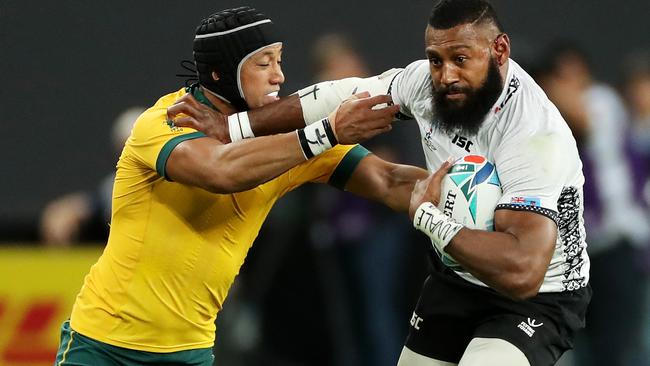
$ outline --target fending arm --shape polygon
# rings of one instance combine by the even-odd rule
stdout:
[[[304,88],[289,96],[266,106],[246,112],[252,130],[255,136],[259,136],[285,132],[304,127],[325,117],[344,101],[356,93],[368,92],[370,96],[389,94],[392,82],[402,69],[392,69],[379,75],[366,78],[349,78],[338,80],[321,82]]]
[[[407,165],[395,164],[384,160],[374,155],[369,155],[361,161],[345,186],[345,190],[365,198],[379,202],[387,206],[396,211],[403,212],[408,211],[411,193],[416,182],[425,178],[430,174],[424,169]]]
[[[373,110],[373,106],[388,101],[385,95],[367,98],[357,98],[344,103],[326,118],[293,132],[245,140],[237,143],[225,144],[213,138],[202,138],[184,141],[173,147],[167,160],[161,163],[164,175],[178,182],[197,186],[216,193],[230,193],[249,189],[276,177],[305,160],[321,153],[339,142],[345,144],[357,143],[389,129],[396,107],[392,107]],[[200,105],[195,105],[192,109],[199,110]]]

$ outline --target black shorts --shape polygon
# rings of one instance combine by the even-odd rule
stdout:
[[[516,301],[506,297],[489,288],[474,285],[456,275],[453,271],[437,261],[432,272],[426,279],[413,315],[410,321],[411,325],[405,345],[411,350],[422,355],[443,361],[458,363],[472,338],[478,337],[503,339],[518,347],[526,356],[532,366],[552,366],[565,351],[572,348],[574,335],[580,329],[584,328],[586,309],[591,297],[591,290],[590,286],[574,291],[559,293],[541,293],[530,299],[523,301]]]

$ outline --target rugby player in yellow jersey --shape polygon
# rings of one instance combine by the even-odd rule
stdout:
[[[167,110],[178,98],[190,94],[201,103],[228,114],[262,106],[276,100],[278,91],[284,79],[280,66],[281,44],[273,34],[272,21],[252,8],[228,9],[212,15],[199,24],[194,42],[194,53],[199,83],[162,97],[139,117],[119,159],[113,193],[111,230],[105,251],[90,271],[75,302],[70,319],[63,324],[55,365],[212,365],[212,348],[215,338],[215,319],[264,220],[275,201],[287,192],[307,182],[327,183],[382,202],[397,210],[406,211],[414,182],[428,175],[423,169],[384,162],[358,145],[348,145],[388,130],[397,106],[371,110],[374,105],[389,102],[389,97],[360,98],[342,104],[337,112],[307,128],[289,133],[225,144],[193,129],[180,127],[167,119]],[[250,127],[233,115],[231,140],[249,137]],[[189,102],[183,108],[193,108]]]

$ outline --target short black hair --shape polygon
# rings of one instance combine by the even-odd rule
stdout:
[[[432,9],[429,19],[429,25],[436,29],[448,29],[463,24],[492,24],[498,28],[499,32],[503,32],[503,28],[492,5],[488,1],[482,0],[440,0]]]

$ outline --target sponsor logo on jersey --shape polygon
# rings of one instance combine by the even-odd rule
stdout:
[[[470,148],[473,144],[473,142],[466,137],[456,134],[454,138],[452,139],[452,143],[459,147],[463,148],[466,152],[471,153]]]
[[[543,325],[543,323],[538,323],[535,319],[527,318],[527,322],[522,321],[518,326],[519,330],[520,329],[530,337],[534,336],[535,331],[534,327],[535,328],[537,328]]]

